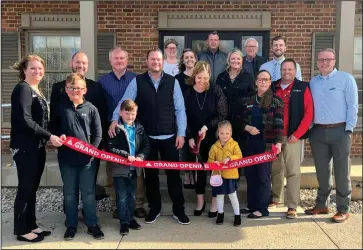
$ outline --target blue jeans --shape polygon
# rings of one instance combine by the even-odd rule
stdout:
[[[79,189],[81,192],[81,199],[83,204],[83,208],[85,213],[84,219],[86,226],[93,226],[97,224],[96,206],[95,191],[95,182],[96,166],[95,161],[91,161],[93,162],[85,166],[76,166],[65,164],[60,164],[60,170],[63,183],[64,203],[66,218],[66,223],[67,227],[71,226],[77,228],[78,222]]]
[[[136,171],[131,171],[132,175],[131,173],[129,177],[113,177],[113,181],[116,197],[116,204],[120,219],[120,224],[129,224],[133,218],[134,211],[137,180],[137,176]]]

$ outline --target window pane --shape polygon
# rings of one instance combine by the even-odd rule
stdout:
[[[34,36],[33,39],[33,52],[44,52],[46,48],[46,37],[40,36]]]
[[[193,40],[192,43],[192,49],[198,53],[200,51],[206,50],[207,46],[206,45],[206,41],[204,40]]]
[[[249,38],[253,38],[257,40],[258,44],[258,48],[257,55],[262,56],[263,39],[263,36],[242,36],[242,40],[241,45],[243,55],[246,55],[245,45],[245,41]]]
[[[355,37],[354,44],[354,70],[357,71],[362,71],[362,38],[360,35],[359,37]]]
[[[164,44],[167,39],[172,39],[176,40],[177,44],[178,42],[177,51],[177,58],[180,58],[183,48],[184,50],[185,45],[185,41],[184,36],[164,36]]]

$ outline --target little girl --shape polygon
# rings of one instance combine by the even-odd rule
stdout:
[[[239,203],[236,192],[237,186],[237,181],[239,176],[238,169],[227,169],[229,170],[213,171],[211,175],[217,174],[221,172],[223,183],[220,187],[212,187],[212,192],[217,195],[216,198],[218,214],[217,217],[216,224],[220,225],[223,224],[224,218],[224,195],[228,193],[234,212],[235,216],[234,221],[234,226],[238,226],[241,225],[241,217],[240,212]],[[218,125],[217,133],[218,141],[210,148],[208,162],[213,162],[219,164],[228,164],[229,160],[234,160],[242,158],[242,154],[237,142],[233,140],[232,135],[232,127],[230,122],[225,120],[226,121],[221,121]]]

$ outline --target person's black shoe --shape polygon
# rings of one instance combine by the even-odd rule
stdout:
[[[120,234],[123,235],[128,235],[129,233],[129,228],[128,224],[121,224],[120,229]]]
[[[71,227],[67,227],[67,229],[64,235],[64,240],[73,240],[77,231],[77,228],[73,227],[69,226]]]
[[[132,220],[131,220],[128,226],[130,229],[135,230],[139,230],[143,227],[134,219]]]
[[[215,212],[208,211],[208,217],[211,218],[217,217],[218,212],[217,211]]]
[[[49,231],[43,231],[39,233],[34,232],[35,234],[40,235],[44,237],[52,235],[51,234],[51,232]]]
[[[104,239],[104,235],[102,231],[101,231],[99,226],[97,225],[93,225],[95,226],[90,226],[88,227],[88,231],[87,233],[93,236],[93,238],[98,240],[103,239]]]
[[[143,208],[136,208],[134,212],[135,217],[140,218],[145,218],[146,214],[146,210]]]
[[[204,211],[206,206],[206,202],[205,201],[201,210],[199,210],[195,209],[194,212],[194,216],[200,216]]]
[[[224,213],[218,213],[216,223],[218,225],[222,225],[224,221]]]
[[[33,242],[33,243],[35,242],[39,242],[45,239],[44,238],[44,237],[40,235],[39,235],[35,238],[31,240],[28,239],[20,235],[18,235],[17,238],[18,241]]]
[[[241,215],[235,215],[234,220],[234,224],[232,225],[236,226],[240,226],[241,224]]]
[[[155,222],[157,218],[158,217],[160,216],[160,212],[157,213],[152,210],[150,210],[148,215],[145,218],[145,223],[150,224]]]
[[[243,214],[247,214],[252,213],[252,211],[246,208],[242,208],[244,209],[240,209],[240,213]]]
[[[186,225],[190,224],[190,220],[189,219],[184,212],[180,212],[182,213],[178,213],[177,215],[175,214],[172,216],[176,219],[177,219],[179,224]]]
[[[114,219],[120,219],[118,209],[114,210],[112,215]]]
[[[107,195],[105,187],[98,185],[96,185],[96,192],[95,190],[96,196],[95,194],[96,198],[96,201],[98,201],[108,197],[108,195]]]

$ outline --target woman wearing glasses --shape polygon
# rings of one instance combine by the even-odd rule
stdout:
[[[267,70],[262,70],[257,73],[256,79],[257,93],[247,100],[244,112],[244,120],[242,128],[249,133],[247,140],[247,145],[244,151],[244,157],[258,154],[271,150],[273,144],[275,144],[278,153],[280,153],[284,126],[283,119],[283,102],[280,98],[273,94],[271,87],[271,75]],[[270,176],[271,174],[272,162],[267,162],[254,165],[244,168],[244,172],[247,180],[247,197],[248,209],[242,209],[241,213],[249,213],[248,218],[254,219],[269,215],[268,207],[271,197],[271,181]]]
[[[18,181],[18,186],[17,193],[14,205],[14,233],[19,241],[36,242],[42,241],[45,236],[49,236],[52,232],[41,230],[36,223],[35,207],[36,201],[36,194],[45,165],[46,155],[45,145],[49,139],[55,147],[62,145],[63,141],[58,137],[48,132],[49,112],[47,101],[39,87],[40,82],[44,76],[45,70],[45,64],[42,58],[36,55],[29,55],[24,57],[21,61],[12,67],[19,71],[19,82],[15,87],[11,96],[11,133],[10,146],[17,169]]]
[[[227,102],[222,90],[219,86],[210,84],[211,74],[210,65],[204,61],[199,61],[195,66],[192,74],[188,80],[188,83],[191,87],[185,91],[184,95],[187,118],[187,134],[188,144],[190,148],[195,148],[198,134],[202,138],[204,138],[201,143],[199,152],[203,161],[207,161],[210,148],[216,141],[216,130],[219,122],[226,119],[228,113]],[[195,190],[197,195],[197,205],[194,211],[194,216],[200,216],[205,209],[206,204],[204,199],[206,183],[207,171],[194,171]],[[208,216],[213,217],[217,216],[217,209],[216,200],[214,197]]]
[[[163,71],[168,74],[174,76],[179,72],[178,66],[177,51],[178,44],[176,40],[172,39],[167,39],[164,44],[165,54],[165,58],[163,66]]]

